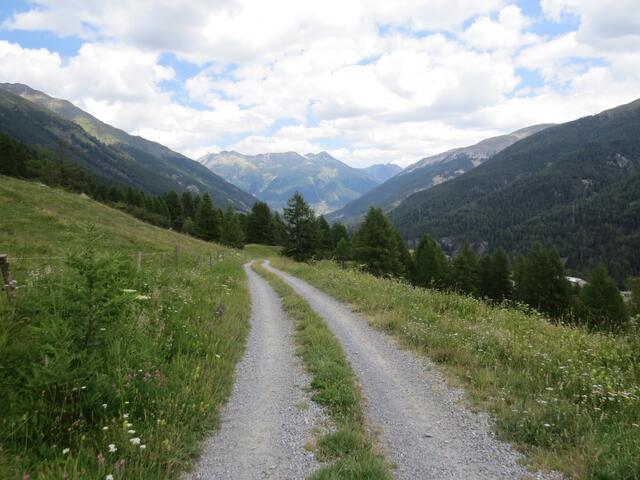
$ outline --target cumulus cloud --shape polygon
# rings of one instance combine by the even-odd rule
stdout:
[[[411,163],[422,157],[536,123],[564,121],[640,97],[639,51],[640,12],[632,6],[635,0],[621,0],[613,8],[599,0],[540,0],[544,18],[530,18],[516,5],[505,0],[327,0],[323,2],[236,0],[135,0],[31,0],[31,8],[9,15],[2,25],[5,30],[42,30],[81,39],[82,45],[75,54],[66,57],[46,48],[35,49],[0,40],[0,80],[26,83],[55,96],[66,98],[108,123],[165,144],[195,158],[210,150],[233,149],[248,153],[294,150],[303,153],[325,149],[351,164],[361,166],[379,162]],[[535,33],[539,22],[566,22],[570,18],[575,30],[555,35]],[[189,75],[166,63],[166,53],[192,65]],[[538,74],[541,84],[527,86],[522,70]]]

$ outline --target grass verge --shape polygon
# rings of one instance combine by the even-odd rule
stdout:
[[[231,391],[234,368],[244,349],[250,311],[250,298],[242,266],[245,258],[239,252],[145,224],[123,213],[77,195],[23,181],[0,177],[0,210],[4,211],[0,236],[0,251],[8,253],[18,288],[13,302],[0,297],[0,479],[103,479],[112,474],[114,479],[173,479],[191,465],[200,448],[200,441],[217,425],[220,408]],[[144,251],[138,271],[136,254]],[[180,251],[176,261],[175,245]]]
[[[390,479],[391,477],[382,456],[374,451],[371,438],[366,431],[361,402],[361,395],[356,383],[355,376],[345,357],[341,345],[325,324],[321,317],[314,312],[307,302],[296,294],[293,289],[275,275],[255,263],[252,268],[266,279],[273,287],[282,299],[284,311],[295,321],[295,338],[298,348],[298,352],[312,378],[313,400],[325,407],[337,428],[335,432],[322,436],[317,443],[316,453],[319,459],[334,461],[331,465],[323,468],[311,476],[312,480],[345,479]]]
[[[470,297],[416,288],[396,280],[379,278],[325,261],[313,265],[297,263],[281,257],[273,257],[273,265],[303,279],[364,313],[372,325],[394,335],[403,343],[443,365],[451,378],[465,387],[473,403],[490,412],[495,420],[495,427],[500,437],[515,444],[536,468],[560,470],[571,479],[640,479],[640,339],[638,335],[615,335],[590,332],[580,327],[553,324],[536,313],[506,306],[493,306]]]

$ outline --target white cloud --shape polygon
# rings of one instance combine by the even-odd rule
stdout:
[[[303,153],[341,145],[328,151],[356,166],[388,161],[406,165],[422,157],[536,123],[564,121],[640,97],[639,10],[631,7],[638,0],[620,0],[615,6],[594,0],[541,0],[545,19],[563,22],[569,15],[581,19],[576,31],[545,37],[531,32],[539,20],[527,17],[519,7],[504,0],[329,0],[322,2],[235,0],[135,0],[33,0],[34,9],[11,16],[3,26],[10,29],[45,30],[81,38],[85,43],[69,59],[46,49],[31,49],[0,40],[0,80],[26,83],[55,96],[66,98],[108,123],[168,145],[193,157],[230,147],[248,153],[294,150]],[[185,80],[183,73],[161,63],[165,52],[199,65],[198,72]],[[517,67],[539,72],[543,85],[521,89]],[[296,123],[271,132],[272,125],[281,118]],[[179,92],[167,90],[167,81],[179,85]]]

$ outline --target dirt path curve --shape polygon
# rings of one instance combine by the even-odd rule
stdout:
[[[323,417],[319,407],[309,399],[308,393],[304,390],[309,384],[309,378],[304,372],[295,354],[292,337],[293,325],[282,311],[279,297],[267,283],[245,264],[252,301],[251,327],[244,356],[237,366],[235,382],[231,396],[222,414],[220,430],[206,442],[203,454],[195,471],[185,478],[195,479],[303,479],[319,467],[312,454],[304,449],[304,445],[311,437],[311,430],[316,422]]]
[[[490,431],[487,415],[472,413],[461,404],[462,392],[450,389],[434,364],[407,351],[399,348],[392,337],[371,328],[366,321],[331,297],[299,279],[274,268],[265,261],[265,267],[280,276],[320,314],[340,341],[351,364],[359,379],[368,404],[366,409],[369,420],[380,430],[382,446],[397,466],[395,476],[399,479],[434,479],[445,480],[498,479],[547,478],[541,475],[533,475],[517,464],[518,456],[509,445],[497,440]]]

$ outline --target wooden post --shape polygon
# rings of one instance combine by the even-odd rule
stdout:
[[[209,268],[213,267],[212,266],[212,256],[213,255],[209,254]]]
[[[179,258],[179,245],[175,245],[175,263],[176,267],[178,266]]]
[[[140,272],[141,270],[142,252],[139,251],[137,255],[137,263],[136,268],[137,266],[137,272]]]
[[[196,258],[195,267],[197,269],[199,269],[200,265],[201,258],[199,254]]]
[[[2,272],[4,283],[4,288],[6,292],[8,299],[10,299],[14,296],[15,286],[11,276],[9,265],[8,254],[0,254],[0,269]]]

